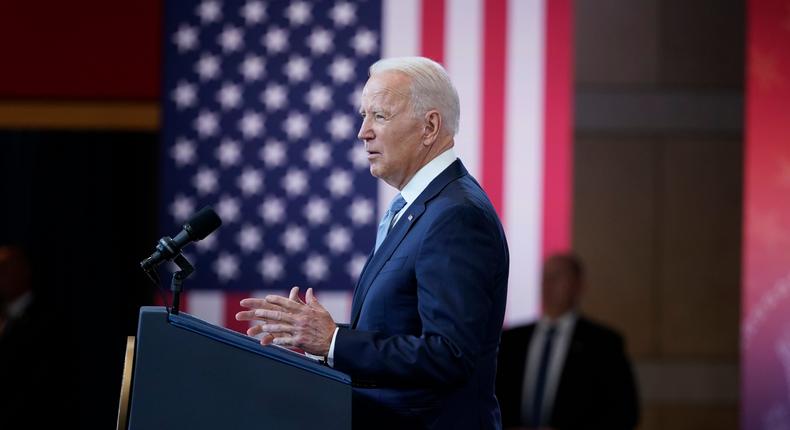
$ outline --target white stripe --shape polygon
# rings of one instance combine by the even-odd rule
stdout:
[[[351,291],[325,291],[321,292],[316,292],[316,296],[321,304],[332,316],[335,322],[340,323],[348,323],[350,319],[351,304],[352,296]]]
[[[421,0],[384,0],[382,6],[382,58],[420,55],[421,27]],[[378,212],[380,218],[386,211],[390,202],[399,191],[378,179]]]
[[[536,317],[539,311],[542,222],[543,152],[544,70],[544,45],[545,17],[543,0],[510,0],[508,4],[507,23],[506,116],[504,159],[505,174],[504,187],[505,216],[511,261],[506,325],[520,324]]]
[[[455,139],[455,146],[457,153],[471,174],[479,179],[481,158],[481,132],[482,113],[481,95],[482,69],[483,11],[482,0],[449,0],[446,5],[445,65],[459,94],[461,113],[459,131]]]
[[[186,296],[186,308],[188,313],[214,325],[225,326],[225,294],[220,290],[191,290]]]

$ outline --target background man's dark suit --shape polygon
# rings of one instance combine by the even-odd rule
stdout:
[[[625,354],[622,337],[614,331],[580,316],[575,325],[558,385],[549,427],[560,429],[630,429],[636,426],[638,419],[638,401],[631,367]],[[500,402],[505,426],[519,426],[524,378],[528,347],[537,323],[508,330],[503,333],[499,357],[497,381],[497,396]]]
[[[356,389],[357,398],[371,403],[370,410],[355,402],[355,413],[366,412],[366,416],[355,416],[355,427],[359,424],[366,428],[392,428],[491,429],[500,427],[500,413],[494,394],[497,349],[505,308],[509,262],[506,242],[502,227],[491,204],[480,186],[467,172],[460,161],[456,160],[437,177],[406,210],[364,268],[356,289],[351,318],[351,329],[341,328],[337,335],[333,367],[351,375],[354,380],[370,386]],[[398,416],[390,419],[381,414],[387,410],[396,412]]]

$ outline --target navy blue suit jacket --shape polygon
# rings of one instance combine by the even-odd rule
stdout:
[[[389,233],[377,252],[368,259],[355,289],[350,327],[338,329],[334,352],[334,367],[351,375],[355,385],[354,428],[496,429],[501,427],[500,411],[494,392],[497,352],[506,304],[509,258],[504,232],[493,206],[480,186],[457,159],[437,177],[429,185],[405,211]]]

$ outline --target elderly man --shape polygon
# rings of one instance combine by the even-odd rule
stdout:
[[[459,96],[442,66],[426,58],[382,59],[371,67],[369,79],[362,93],[360,113],[363,121],[358,135],[367,150],[371,174],[400,191],[381,220],[374,248],[355,287],[350,325],[338,326],[308,288],[304,302],[298,298],[298,288],[293,289],[289,298],[275,296],[243,300],[240,305],[251,310],[238,312],[237,319],[262,321],[247,332],[251,335],[263,334],[261,342],[301,348],[309,353],[326,357],[329,365],[352,376],[355,385],[354,426],[360,428],[494,429],[502,426],[494,388],[497,350],[505,309],[509,259],[503,228],[486,194],[452,150],[459,120]]]

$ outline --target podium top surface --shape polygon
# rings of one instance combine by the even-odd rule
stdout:
[[[270,359],[280,362],[347,384],[351,384],[351,378],[346,374],[333,369],[295,352],[276,346],[262,346],[257,339],[222,327],[217,326],[185,313],[180,313],[176,315],[169,314],[165,308],[160,306],[145,306],[140,308],[140,317],[159,315],[167,319],[169,324],[210,338],[216,341],[224,343]]]

